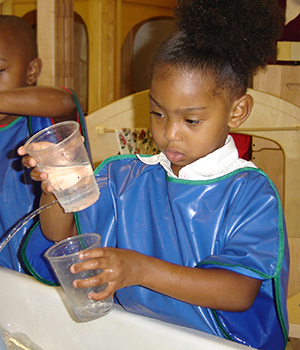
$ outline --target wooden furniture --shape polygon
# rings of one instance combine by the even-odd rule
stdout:
[[[128,88],[128,83],[132,68],[132,58],[134,37],[137,31],[145,22],[165,18],[172,18],[174,5],[178,4],[176,0],[58,0],[0,0],[0,13],[7,14],[13,14],[21,17],[25,16],[28,12],[37,10],[37,22],[39,54],[44,62],[44,66],[39,81],[39,85],[64,85],[73,88],[73,58],[72,53],[74,45],[73,30],[73,9],[79,15],[87,28],[88,40],[88,63],[89,69],[88,76],[88,109],[90,113],[120,98]]]
[[[0,14],[11,14],[13,10],[12,9],[12,0],[0,0]]]
[[[73,46],[74,38],[73,0],[37,0],[37,37],[38,41],[39,55],[43,62],[43,69],[39,81],[39,85],[62,86],[74,88],[74,74],[73,70],[74,54]]]
[[[285,65],[268,65],[265,70],[255,76],[253,82],[253,88],[283,99],[291,103],[296,106],[300,107],[300,65],[295,63],[300,62],[300,43],[291,43],[281,42],[279,46],[279,53],[278,58],[286,61]],[[288,305],[290,326],[290,336],[298,339],[293,340],[299,342],[293,348],[300,349],[300,344],[299,340],[300,336],[300,263],[300,236],[299,221],[289,222],[288,230],[291,260],[290,272],[289,293]],[[299,149],[300,135],[298,131],[292,140],[288,140],[291,134],[283,132],[280,138],[285,138],[286,143],[290,142],[288,157],[293,163],[292,168],[295,174],[283,183],[288,182],[292,191],[293,182],[296,177],[299,170]],[[294,200],[290,202],[289,207],[294,207],[294,217],[299,213],[299,191],[294,195]],[[286,208],[285,210],[288,215],[290,209]],[[299,111],[297,116],[295,122],[299,117]],[[292,229],[289,228],[292,224]]]
[[[94,167],[96,166],[107,157],[118,154],[119,150],[114,131],[114,129],[120,129],[125,127],[130,128],[138,128],[142,127],[146,128],[150,127],[150,109],[148,91],[144,91],[126,97],[110,104],[90,114],[86,118],[87,129],[91,150]]]
[[[265,70],[261,71],[258,75],[254,77],[253,84],[253,88],[256,90],[262,91],[281,98],[298,106],[300,106],[300,65],[268,65]]]

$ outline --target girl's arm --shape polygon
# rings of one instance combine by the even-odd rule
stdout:
[[[90,294],[91,299],[100,300],[106,298],[117,290],[124,287],[135,285],[139,285],[182,301],[203,307],[228,311],[245,311],[251,306],[258,292],[262,281],[227,270],[221,269],[208,269],[187,267],[173,264],[165,261],[141,254],[134,251],[114,248],[100,248],[81,253],[80,258],[85,259],[91,259],[72,266],[71,270],[74,274],[83,270],[100,268],[104,271],[96,277],[85,280],[75,280],[74,285],[81,288],[108,283],[107,288],[102,292],[98,294]]]
[[[76,106],[75,101],[71,93],[62,88],[42,86],[30,86],[26,87],[0,91],[0,114],[6,114],[28,116],[33,116],[55,118],[55,123],[64,120],[76,120]]]

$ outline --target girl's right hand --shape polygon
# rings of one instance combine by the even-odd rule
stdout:
[[[22,160],[22,164],[26,167],[29,168],[33,168],[33,169],[30,174],[31,178],[36,181],[41,181],[41,187],[44,192],[48,194],[52,193],[53,191],[53,187],[48,184],[46,180],[48,178],[48,174],[45,172],[41,172],[36,165],[36,160],[26,153],[24,146],[20,146],[17,152],[21,156],[23,156]]]

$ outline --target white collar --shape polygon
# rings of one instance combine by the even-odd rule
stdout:
[[[225,145],[204,157],[199,159],[194,162],[183,167],[179,172],[178,179],[194,180],[210,180],[227,174],[235,170],[246,167],[256,167],[253,163],[239,158],[237,149],[234,142],[233,138],[229,135],[226,140]],[[149,157],[142,157],[137,155],[140,160],[145,164],[152,165],[160,163],[170,177],[178,178],[172,171],[170,162],[162,152],[160,154]]]

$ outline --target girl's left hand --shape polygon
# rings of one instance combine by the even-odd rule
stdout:
[[[106,247],[108,248],[98,248],[84,251],[79,254],[79,258],[86,261],[72,265],[70,269],[71,273],[77,273],[85,270],[102,269],[103,272],[93,277],[83,280],[75,280],[73,283],[74,287],[81,288],[96,286],[106,283],[108,284],[104,291],[98,293],[90,293],[89,298],[96,300],[103,300],[114,294],[118,289],[134,285],[141,285],[143,274],[142,262],[146,256],[131,250],[112,248]]]

